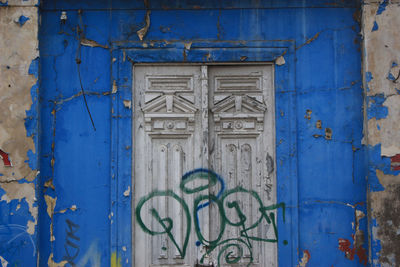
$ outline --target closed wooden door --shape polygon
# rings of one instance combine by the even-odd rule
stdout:
[[[273,65],[222,65],[216,66],[194,65],[135,65],[134,70],[134,165],[133,176],[135,213],[133,234],[134,266],[277,266],[276,187],[273,157],[275,152]]]

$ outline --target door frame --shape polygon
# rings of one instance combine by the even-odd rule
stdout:
[[[124,266],[132,266],[132,220],[133,216],[132,195],[133,167],[132,162],[133,150],[132,143],[133,137],[132,126],[133,112],[132,103],[133,65],[140,63],[162,64],[167,63],[184,65],[203,64],[209,65],[222,64],[269,64],[274,63],[275,113],[275,139],[277,203],[286,203],[285,222],[282,216],[277,215],[278,237],[278,265],[283,266],[296,266],[298,262],[298,241],[299,237],[298,224],[298,189],[296,97],[295,76],[295,41],[257,41],[249,42],[227,41],[190,41],[190,46],[184,41],[169,42],[161,41],[153,41],[150,47],[145,48],[142,42],[119,42],[113,43],[111,73],[112,100],[111,107],[111,162],[110,213],[111,229],[110,233],[111,253],[116,253],[112,260],[119,261]]]

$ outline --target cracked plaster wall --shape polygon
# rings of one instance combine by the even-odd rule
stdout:
[[[400,262],[400,177],[398,163],[400,151],[400,125],[399,121],[400,115],[400,44],[399,40],[400,36],[398,30],[400,26],[400,1],[365,1],[363,8],[364,64],[365,81],[366,111],[364,142],[369,146],[369,178],[370,228],[371,239],[370,244],[371,259],[373,266],[399,266]]]
[[[0,147],[2,154],[0,161],[0,253],[2,266],[12,265],[20,263],[31,264],[36,263],[36,229],[38,213],[35,185],[38,173],[36,164],[37,138],[37,86],[38,64],[37,60],[38,54],[38,10],[35,1],[0,0],[0,128]],[[8,159],[11,164],[6,164]]]

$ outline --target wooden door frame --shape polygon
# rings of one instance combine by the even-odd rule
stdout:
[[[110,234],[111,252],[117,253],[117,257],[121,259],[122,266],[132,266],[132,220],[133,216],[132,195],[132,183],[134,179],[132,165],[132,141],[133,137],[132,126],[132,86],[133,82],[132,71],[134,64],[141,63],[202,64],[212,65],[217,64],[269,64],[274,63],[275,111],[276,181],[277,203],[283,202],[286,206],[285,217],[278,215],[278,265],[283,266],[296,266],[298,262],[298,213],[297,144],[295,66],[295,41],[259,41],[249,42],[227,41],[191,41],[190,50],[185,45],[185,41],[167,42],[161,41],[155,42],[151,48],[144,48],[142,42],[117,42],[113,44],[111,85],[113,94],[112,100],[111,147],[111,164],[110,211],[111,229]]]

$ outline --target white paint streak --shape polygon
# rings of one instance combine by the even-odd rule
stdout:
[[[101,255],[98,249],[98,242],[96,241],[92,243],[87,251],[82,257],[80,261],[75,265],[77,266],[85,266],[100,267],[101,259]]]
[[[0,258],[1,267],[7,267],[8,263],[8,261],[6,261],[1,255]]]

